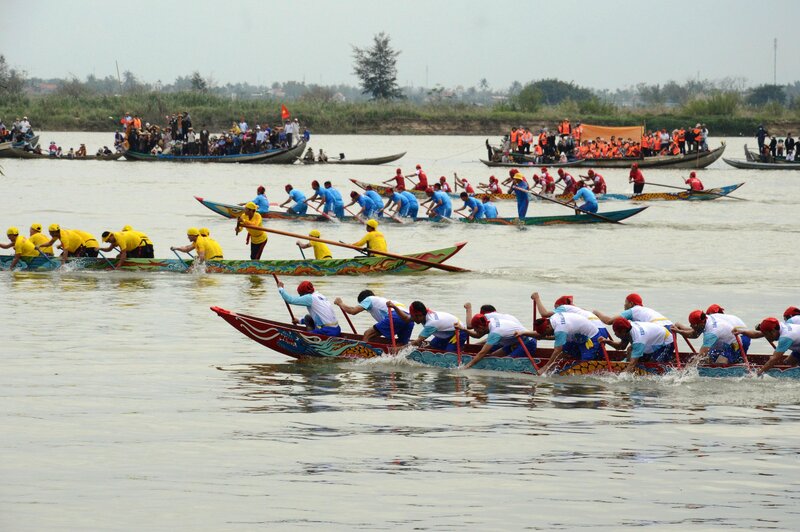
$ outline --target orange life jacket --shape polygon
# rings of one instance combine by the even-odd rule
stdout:
[[[538,137],[538,141],[541,146],[546,146],[547,144],[547,137],[546,133],[542,132],[543,133],[540,133]]]
[[[568,120],[564,120],[566,121],[563,121],[559,124],[558,129],[559,134],[564,135],[569,135],[571,131],[571,129],[570,124]]]
[[[518,130],[515,129],[511,131],[510,136],[510,141],[512,145],[518,144],[518,140],[519,134]]]

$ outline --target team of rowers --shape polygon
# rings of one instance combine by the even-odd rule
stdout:
[[[341,333],[334,306],[338,306],[350,323],[349,317],[367,310],[376,323],[362,335],[365,342],[389,342],[395,347],[410,344],[447,352],[461,352],[468,338],[486,338],[480,349],[464,367],[469,369],[486,356],[531,357],[535,354],[538,340],[551,339],[555,342],[552,354],[540,371],[544,375],[562,358],[590,361],[604,358],[605,344],[627,352],[627,371],[634,371],[639,362],[672,363],[677,355],[676,339],[678,334],[688,338],[704,337],[694,359],[714,365],[738,364],[745,360],[752,339],[765,337],[774,347],[773,355],[757,372],[761,374],[778,364],[798,365],[800,361],[800,309],[794,306],[787,308],[782,321],[768,316],[751,329],[740,319],[714,303],[705,310],[694,310],[688,314],[688,325],[673,322],[654,309],[643,306],[642,297],[634,292],[626,296],[622,310],[615,314],[586,310],[575,305],[573,296],[563,296],[556,299],[553,310],[546,308],[537,292],[530,295],[540,316],[535,320],[533,330],[529,330],[514,316],[501,313],[492,305],[482,305],[478,314],[473,314],[471,303],[466,303],[466,326],[453,314],[430,308],[422,301],[414,301],[407,306],[366,289],[359,293],[355,304],[348,304],[338,297],[332,301],[316,290],[310,281],[303,281],[297,287],[297,295],[290,294],[279,281],[279,294],[286,303],[306,308],[308,313],[302,320],[294,319],[294,324],[302,323],[309,332],[339,337]],[[416,323],[423,326],[416,340],[410,340]],[[609,325],[616,338],[609,333]]]
[[[51,224],[48,228],[49,236],[44,234],[40,223],[33,223],[30,227],[28,237],[21,235],[18,227],[8,227],[6,234],[10,242],[0,244],[0,249],[13,249],[15,254],[8,268],[13,270],[20,261],[28,261],[40,256],[50,260],[54,255],[54,248],[61,250],[60,259],[62,265],[71,257],[104,257],[103,252],[119,251],[114,263],[108,262],[115,268],[121,267],[128,258],[154,258],[154,246],[148,235],[127,225],[119,231],[103,231],[100,242],[93,234],[82,230],[62,228],[59,224]],[[188,245],[174,246],[169,250],[187,253],[195,252],[198,263],[224,259],[221,245],[211,237],[209,228],[187,228]],[[256,228],[262,224],[254,203],[248,201],[244,212],[237,221],[236,235],[245,227],[251,250],[251,260],[259,260],[267,240],[267,233]],[[352,246],[363,247],[365,251],[389,251],[383,232],[378,231],[378,221],[370,219],[366,223],[366,234]],[[316,259],[332,259],[333,255],[325,243],[314,241],[306,243],[296,241],[301,249],[313,248]],[[320,238],[321,233],[315,229],[309,232],[310,237]]]

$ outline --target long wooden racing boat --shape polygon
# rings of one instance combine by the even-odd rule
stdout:
[[[124,154],[125,159],[131,161],[166,162],[192,162],[215,163],[250,163],[273,164],[291,164],[301,155],[306,143],[301,141],[299,144],[291,148],[267,150],[262,152],[227,155],[182,155],[160,154],[156,155],[128,150]]]
[[[38,153],[16,148],[12,148],[7,151],[5,156],[9,158],[30,159],[44,159],[60,161],[85,161],[89,160],[108,161],[120,159],[123,155],[123,153],[114,153],[107,155],[89,155],[82,157],[68,157],[65,155],[61,157],[52,157],[47,153]]]
[[[713,150],[675,155],[656,156],[633,158],[629,157],[621,158],[606,158],[578,159],[565,163],[544,164],[543,166],[558,167],[625,168],[629,167],[636,162],[640,168],[683,168],[690,169],[704,168],[710,165],[722,156],[726,146],[723,141],[720,147]],[[492,167],[534,167],[538,164],[533,162],[513,163],[498,163],[480,159],[485,165]]]
[[[682,200],[696,201],[717,199],[731,193],[741,187],[743,183],[709,189],[705,191],[665,192],[634,194],[596,194],[597,201],[616,200],[614,201],[629,200],[635,201]],[[516,194],[500,193],[488,193],[478,192],[472,195],[481,198],[487,194],[492,201],[516,200]],[[364,190],[368,185],[380,195],[385,196],[389,188],[385,185],[372,184],[351,178],[352,182]],[[562,194],[554,195],[554,199],[562,201],[568,201],[572,199],[572,194]],[[422,191],[410,191],[418,198],[426,198],[426,194]],[[457,193],[449,193],[452,198],[459,198]],[[537,200],[534,196],[531,200]]]
[[[800,162],[777,162],[771,163],[756,161],[750,161],[738,159],[733,159],[723,158],[724,162],[736,168],[742,169],[763,170],[800,170]]]
[[[585,214],[576,215],[559,215],[518,218],[514,217],[508,217],[474,220],[463,218],[422,217],[397,219],[386,216],[377,219],[383,223],[392,223],[400,225],[411,225],[417,222],[431,222],[445,224],[465,223],[487,225],[535,226],[548,225],[577,224],[605,223],[603,219]],[[342,222],[364,224],[364,219],[353,216],[347,216],[340,218],[334,218],[318,214],[299,215],[280,211],[271,211],[262,215],[264,220],[287,220],[313,222],[337,221]],[[237,218],[244,210],[243,206],[215,202],[198,197],[194,197],[202,204],[211,210],[227,218]],[[608,220],[619,221],[629,218],[643,211],[645,207],[597,213]]]
[[[576,167],[585,166],[583,163],[585,159],[575,159],[565,162],[538,163],[530,160],[523,160],[520,162],[496,162],[483,159],[479,159],[482,163],[489,167],[525,168],[530,167],[539,167],[543,166],[556,168],[561,167]]]
[[[359,256],[351,258],[317,260],[313,259],[303,260],[226,260],[210,261],[200,268],[203,273],[224,274],[269,275],[274,274],[300,276],[357,275],[381,273],[408,274],[428,270],[429,266],[397,258],[378,256]],[[63,271],[111,271],[116,270],[130,272],[170,272],[183,273],[194,271],[192,259],[127,259],[120,268],[112,267],[117,263],[113,259],[93,258],[68,259]],[[462,249],[467,242],[460,242],[451,247],[406,255],[411,258],[419,259],[438,264],[443,263]],[[60,259],[48,259],[40,256],[26,261],[19,261],[17,268],[28,271],[52,271],[60,268]],[[2,255],[0,259],[0,269],[7,269],[14,256]]]
[[[328,164],[351,165],[380,165],[395,161],[403,157],[408,152],[403,152],[379,157],[355,159],[343,159],[329,158],[328,161],[323,162],[315,160],[308,160],[302,157],[300,160],[303,164],[310,165],[324,165]]]
[[[215,306],[210,309],[244,335],[269,349],[293,358],[304,360],[336,360],[371,359],[391,356],[389,344],[378,342],[363,342],[360,336],[344,333],[337,337],[311,333],[298,326],[235,312]],[[539,347],[532,355],[535,365],[526,357],[493,356],[488,355],[475,365],[475,369],[536,375],[541,367],[547,363],[552,353],[552,348]],[[552,373],[556,375],[581,375],[607,373],[618,373],[625,369],[624,352],[609,351],[610,364],[603,359],[591,361],[582,361],[562,359],[553,366]],[[461,354],[436,350],[428,347],[416,348],[407,348],[406,358],[423,365],[442,368],[455,368],[470,361],[481,345],[472,344],[466,346]],[[696,366],[699,376],[739,378],[750,373],[746,364],[717,365],[701,364]],[[647,362],[637,365],[636,373],[640,375],[661,375],[676,369],[675,365],[655,362]],[[800,367],[776,366],[767,373],[772,376],[787,378],[800,378]],[[770,355],[748,354],[752,370],[766,362]],[[694,353],[680,353],[682,367],[687,367]]]

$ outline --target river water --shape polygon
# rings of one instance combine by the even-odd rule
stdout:
[[[2,320],[0,530],[227,530],[328,528],[347,529],[615,529],[649,526],[659,529],[797,529],[800,524],[797,447],[800,442],[800,383],[773,379],[704,379],[690,373],[659,378],[534,378],[475,371],[442,371],[398,360],[345,363],[298,363],[249,341],[208,310],[212,304],[283,321],[288,316],[271,277],[69,272],[46,274],[0,272],[0,305]],[[622,225],[505,228],[497,226],[383,226],[392,252],[414,252],[469,241],[451,263],[472,269],[472,273],[313,279],[319,292],[351,302],[362,288],[406,302],[419,298],[431,307],[463,315],[463,302],[490,303],[528,323],[531,318],[530,292],[539,290],[548,304],[561,294],[574,294],[578,305],[616,313],[628,292],[640,292],[646,304],[683,323],[690,311],[716,302],[751,324],[800,302],[796,208],[800,187],[796,172],[737,171],[720,160],[699,174],[707,187],[746,181],[736,195],[748,201],[659,202]],[[193,194],[224,202],[248,201],[262,183],[272,201],[282,202],[287,181],[308,192],[311,179],[330,179],[347,195],[349,177],[373,182],[390,178],[398,165],[409,174],[419,162],[431,178],[454,173],[484,183],[492,172],[476,160],[484,156],[483,137],[404,137],[314,136],[311,146],[355,158],[409,151],[402,160],[384,167],[157,164],[124,162],[3,160],[2,226],[58,223],[98,234],[130,224],[152,236],[158,257],[170,257],[169,245],[184,245],[187,226],[208,226],[230,258],[247,258],[243,236],[235,237],[232,223],[195,202]],[[42,144],[55,140],[66,150],[84,141],[91,152],[112,141],[110,134],[44,133]],[[299,258],[294,239],[271,236],[263,258]],[[364,233],[359,225],[319,225],[324,238],[354,242]],[[648,181],[679,186],[685,170],[644,170]],[[604,170],[610,192],[629,192],[626,170]],[[570,213],[559,206],[533,203],[528,215]],[[270,221],[270,225],[293,232],[308,232],[310,224]],[[729,138],[726,157],[741,158],[744,139]],[[360,331],[371,324],[365,312],[353,320]],[[601,204],[601,211],[630,206],[619,202]],[[514,204],[502,203],[501,214],[514,215]],[[750,351],[768,352],[760,339]],[[291,290],[300,279],[283,279]]]

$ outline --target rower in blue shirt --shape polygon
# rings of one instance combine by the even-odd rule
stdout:
[[[470,220],[477,220],[485,218],[483,204],[476,198],[470,195],[466,192],[461,192],[459,197],[464,203],[463,207],[455,210],[456,213],[460,213],[466,209],[469,209],[470,213],[466,218]]]
[[[411,191],[404,190],[399,194],[404,201],[401,206],[400,215],[414,219],[418,216],[419,203],[415,195]]]
[[[360,210],[356,215],[357,217],[362,216],[369,219],[375,217],[378,210],[378,207],[370,197],[365,194],[360,194],[356,191],[350,192],[351,203],[343,207],[346,208],[358,203],[361,208]]]
[[[258,213],[263,215],[269,212],[269,201],[265,194],[265,187],[262,185],[257,188],[257,196],[251,201],[256,204]]]
[[[286,184],[285,189],[290,198],[278,206],[282,208],[287,207],[288,203],[294,201],[295,203],[293,206],[288,208],[287,212],[299,215],[306,215],[308,207],[306,203],[306,196],[301,191],[294,189],[291,184]]]
[[[323,209],[323,214],[328,215],[329,212],[333,211],[333,200],[329,196],[328,191],[329,189],[321,187],[317,180],[313,180],[311,185],[314,192],[312,196],[305,200],[306,205],[310,202],[315,201],[319,204],[324,204]]]
[[[496,206],[492,203],[489,195],[484,195],[482,199],[483,206],[484,210],[484,217],[488,219],[493,219],[498,217],[498,212]]]
[[[367,185],[364,194],[370,198],[371,198],[376,207],[377,215],[379,217],[383,216],[383,212],[384,204],[383,200],[379,194],[375,191],[371,185]]]
[[[598,210],[598,205],[596,196],[591,190],[587,188],[583,182],[576,183],[578,190],[570,201],[576,205],[579,200],[584,200],[583,204],[579,206],[579,209],[596,214]]]
[[[341,194],[337,189],[333,188],[330,181],[326,181],[324,185],[327,192],[331,207],[337,218],[344,218],[344,203]],[[326,208],[328,204],[326,200]]]
[[[429,196],[430,207],[428,209],[427,215],[430,217],[438,216],[436,217],[450,218],[452,214],[452,203],[448,194],[441,190],[441,186],[437,182],[432,189],[430,186],[426,191]]]

